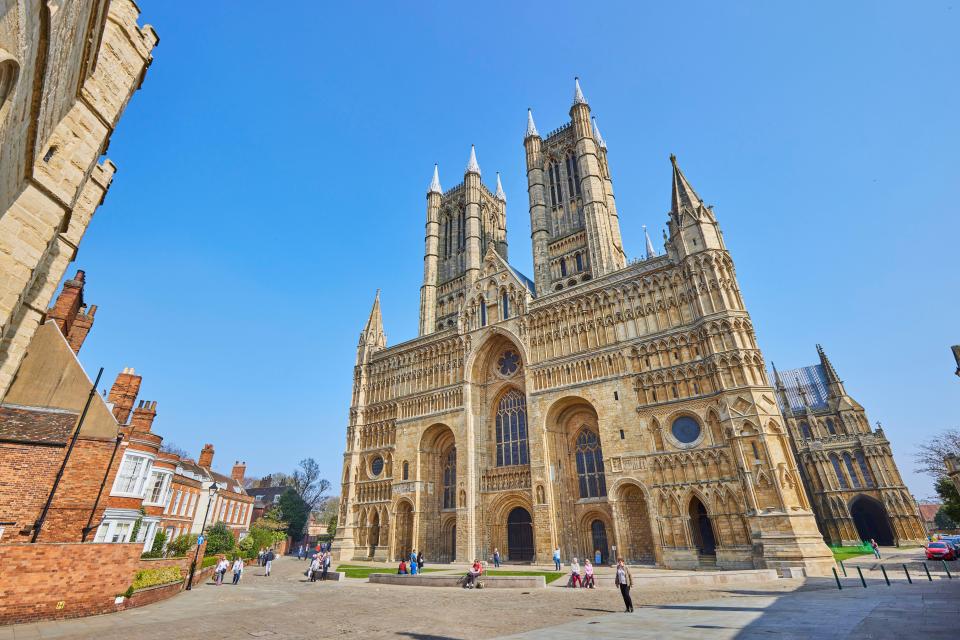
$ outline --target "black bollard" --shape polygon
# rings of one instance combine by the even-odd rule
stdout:
[[[842,560],[840,560],[839,563],[844,575],[844,577],[847,577],[847,572],[844,565]]]
[[[857,570],[861,581],[864,588],[868,588],[863,575],[861,568],[857,565]]]
[[[912,580],[911,578],[908,570],[906,564],[902,564],[903,568],[905,572],[909,584],[912,584]]]
[[[838,589],[838,590],[842,590],[842,586],[837,572],[835,566],[833,569],[832,567],[833,574],[835,578]]]
[[[922,563],[929,581],[933,581],[928,567],[926,562],[925,562],[923,563]]]
[[[946,563],[946,561],[942,560],[942,561],[947,577],[952,580],[952,576]]]
[[[880,567],[887,585],[888,587],[891,584],[884,566],[881,563]]]

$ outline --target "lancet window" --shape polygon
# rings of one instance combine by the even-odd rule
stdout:
[[[519,390],[514,389],[505,394],[499,402],[496,420],[497,466],[506,466],[528,464],[528,454],[527,419],[525,397]]]
[[[451,446],[444,460],[443,473],[443,509],[455,508],[456,470],[456,448]]]
[[[605,474],[603,465],[601,445],[596,433],[587,429],[583,429],[577,439],[576,444],[576,463],[579,486],[580,498],[590,498],[606,496]]]

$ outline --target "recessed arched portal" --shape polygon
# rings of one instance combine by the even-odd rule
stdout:
[[[712,524],[704,504],[700,499],[695,496],[691,500],[689,510],[691,531],[694,539],[694,544],[701,555],[716,555],[716,544]]]
[[[647,500],[641,487],[630,482],[621,485],[617,490],[617,504],[620,520],[620,535],[624,549],[618,550],[628,562],[636,563],[643,562],[653,562],[655,558],[653,536],[651,531],[649,510]]]
[[[413,510],[412,505],[408,500],[404,500],[398,504],[396,515],[394,518],[396,533],[395,549],[394,556],[395,559],[408,558],[413,546]]]
[[[607,564],[609,557],[609,548],[605,523],[599,519],[594,519],[591,524],[591,536],[594,553],[591,557],[595,557],[596,552],[599,552],[602,563]]]
[[[866,495],[859,495],[853,499],[850,505],[850,512],[861,540],[868,542],[873,539],[881,546],[894,546],[894,536],[885,507],[878,501]]]
[[[529,511],[522,507],[516,507],[509,514],[507,520],[508,557],[510,561],[528,562],[533,560],[534,550],[532,520]]]
[[[369,533],[368,537],[369,547],[369,557],[373,557],[378,547],[380,535],[380,520],[378,511],[373,511],[371,521],[369,527]]]

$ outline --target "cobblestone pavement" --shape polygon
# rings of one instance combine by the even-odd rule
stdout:
[[[381,586],[354,579],[338,583],[307,583],[302,574],[306,564],[286,557],[276,562],[273,577],[263,577],[260,567],[249,567],[240,586],[208,584],[160,603],[115,614],[79,619],[0,627],[0,640],[35,638],[96,638],[102,640],[138,638],[214,639],[265,638],[272,640],[299,638],[338,638],[440,640],[492,638],[533,631],[524,638],[611,638],[642,637],[655,628],[659,637],[737,637],[738,632],[786,637],[828,637],[819,631],[850,630],[851,611],[861,629],[887,629],[886,616],[917,631],[937,623],[943,618],[956,627],[960,580],[887,587],[880,581],[878,588],[837,590],[832,580],[782,580],[751,587],[660,589],[634,589],[635,615],[621,614],[622,601],[615,589],[577,590],[560,589],[467,591],[458,589]]]

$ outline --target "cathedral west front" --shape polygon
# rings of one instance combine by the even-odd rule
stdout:
[[[340,559],[395,560],[419,549],[431,563],[488,559],[496,548],[507,561],[549,563],[555,546],[565,559],[601,556],[671,568],[805,568],[809,574],[827,574],[835,562],[824,541],[851,543],[864,533],[851,514],[858,500],[851,471],[864,495],[867,522],[886,517],[896,542],[917,538],[919,521],[882,434],[873,434],[853,401],[824,397],[819,405],[796,400],[804,384],[770,380],[715,213],[697,194],[673,157],[670,213],[662,253],[646,238],[645,260],[626,261],[605,143],[591,118],[590,107],[577,82],[569,122],[541,137],[530,113],[524,139],[534,271],[531,280],[508,263],[506,201],[498,175],[493,191],[486,186],[473,148],[461,183],[443,191],[436,167],[426,195],[426,230],[418,338],[387,347],[378,297],[359,341],[347,435],[335,555]],[[837,432],[813,435],[829,418]],[[835,468],[845,479],[824,480]]]

